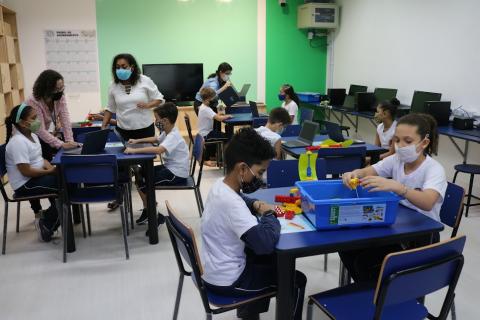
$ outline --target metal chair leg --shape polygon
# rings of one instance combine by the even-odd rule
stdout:
[[[452,320],[456,320],[456,313],[455,302],[453,299],[452,303],[451,308],[450,312],[451,310],[451,318]]]
[[[210,313],[206,313],[206,320],[212,320],[212,314]]]
[[[86,238],[87,236],[85,220],[85,214],[83,209],[83,205],[79,205],[80,215],[81,222],[82,226],[83,237]]]
[[[328,254],[324,254],[324,272],[327,272],[328,268]]]
[[[460,171],[455,171],[454,177],[452,182],[455,183],[457,176],[459,172]]]
[[[16,232],[19,233],[20,216],[20,206],[21,202],[17,202],[17,213],[16,228]]]
[[[127,190],[127,186],[124,186],[123,203],[125,206],[126,204],[125,211],[125,215],[126,233],[128,237],[130,234],[129,222],[128,201]]]
[[[182,290],[183,286],[184,276],[183,274],[180,274],[177,288],[177,292],[176,297],[174,311],[173,316],[173,320],[176,320],[178,316],[178,312],[181,298]]]
[[[122,223],[122,231],[124,242],[126,258],[128,261],[129,257],[129,253],[127,237],[127,226],[125,222],[125,210],[123,202],[120,207],[121,214],[120,212]]]
[[[63,262],[66,263],[67,261],[67,248],[68,228],[68,215],[71,215],[71,207],[67,205],[63,205],[62,208],[62,231],[64,243],[63,244]]]
[[[308,320],[312,320],[313,314],[313,304],[312,300],[310,300],[308,301],[307,310],[307,314],[306,319]]]
[[[6,249],[6,238],[7,232],[8,214],[8,202],[5,202],[4,207],[4,216],[3,233],[2,252],[3,255],[5,255]]]
[[[88,235],[91,236],[91,226],[90,213],[89,206],[90,205],[86,204],[86,213],[87,223]]]
[[[472,194],[473,190],[474,174],[472,174],[470,175],[469,188],[467,198],[467,202],[466,206],[465,217],[468,217],[468,214],[471,202]]]
[[[128,202],[130,218],[131,228],[133,230],[135,225],[134,221],[133,212],[132,193],[132,184],[130,181],[127,186],[128,190]]]

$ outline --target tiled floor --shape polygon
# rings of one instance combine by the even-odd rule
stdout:
[[[178,273],[169,238],[164,225],[160,230],[160,243],[154,246],[148,245],[144,226],[135,228],[129,239],[131,257],[129,261],[125,261],[118,211],[107,212],[105,204],[92,206],[93,233],[90,238],[82,239],[80,226],[76,226],[77,251],[69,255],[68,264],[61,263],[61,243],[59,238],[51,243],[39,243],[33,225],[33,216],[26,202],[22,207],[21,232],[15,234],[15,210],[11,209],[8,231],[7,255],[0,257],[0,320],[39,319],[114,319],[118,320],[147,319],[171,319],[177,283]],[[480,277],[478,271],[480,264],[480,236],[478,232],[480,225],[480,211],[477,206],[468,218],[463,220],[460,232],[468,235],[465,253],[466,261],[457,291],[456,301],[458,320],[476,319],[480,317],[476,307]],[[323,272],[323,257],[304,258],[297,261],[297,267],[308,276],[307,295],[337,286],[338,277],[338,256],[332,253],[329,257],[329,272]],[[161,211],[165,212],[164,200],[168,200],[184,219],[199,232],[199,219],[194,200],[193,192],[176,192],[157,192],[157,199]],[[199,296],[190,280],[186,278],[180,309],[179,319],[204,319],[203,310]],[[202,193],[205,199],[212,182],[221,176],[221,171],[206,169],[202,183]],[[427,305],[437,311],[442,297],[438,294],[427,298]],[[274,319],[275,299],[272,299],[270,310],[262,319]],[[235,319],[235,312],[213,317],[216,319]],[[134,194],[134,208],[140,209],[140,199]],[[315,311],[315,319],[321,319],[319,313]],[[441,236],[448,237],[447,231]]]

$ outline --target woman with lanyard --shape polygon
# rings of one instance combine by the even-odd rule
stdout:
[[[217,114],[218,94],[224,91],[231,86],[230,78],[233,69],[231,65],[226,62],[222,62],[218,67],[215,73],[210,74],[207,79],[197,93],[195,98],[194,105],[194,110],[198,116],[198,110],[202,102],[200,94],[200,90],[205,87],[209,87],[216,91],[217,97],[216,99],[210,102],[210,108]],[[221,131],[221,123],[215,120],[214,123],[214,130]]]
[[[40,127],[37,133],[41,146],[43,158],[51,162],[54,156],[60,148],[69,149],[77,147],[78,143],[74,142],[70,118],[64,94],[65,87],[63,77],[61,74],[53,70],[44,70],[37,78],[33,87],[33,94],[25,103],[34,108],[40,123]],[[30,200],[32,210],[37,214],[41,213],[42,209],[40,200]]]
[[[116,129],[125,141],[132,139],[139,139],[155,136],[154,118],[151,109],[163,102],[163,96],[159,91],[154,82],[148,77],[142,74],[134,57],[130,54],[119,54],[113,58],[112,69],[112,73],[113,81],[109,88],[108,100],[103,119],[102,128],[107,128],[114,112],[116,115],[117,125]]]

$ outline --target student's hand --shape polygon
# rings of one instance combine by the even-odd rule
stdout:
[[[403,185],[395,180],[382,177],[378,176],[366,176],[360,180],[360,185],[365,188],[369,189],[369,192],[384,191],[392,191],[396,193],[401,193]]]
[[[125,154],[134,154],[136,153],[136,149],[127,147],[124,151]]]
[[[129,139],[128,142],[128,144],[136,144],[139,142],[135,139]]]
[[[352,179],[359,178],[359,177],[355,171],[355,170],[351,172],[347,172],[342,175],[342,180],[344,185],[348,187],[350,189],[352,189],[350,182]]]
[[[104,116],[100,114],[90,114],[90,115],[92,119],[92,120],[97,121],[102,121],[104,118]]]
[[[139,102],[138,104],[137,102],[137,107],[143,109],[148,109],[150,108],[148,104],[148,103],[143,102]]]
[[[73,141],[68,141],[70,142],[65,142],[62,144],[62,148],[67,149],[71,149],[79,147],[79,144],[78,143]]]
[[[46,169],[47,174],[55,174],[56,172],[56,167],[52,166],[51,167]]]
[[[273,210],[274,210],[274,205],[272,205],[262,201],[255,201],[253,205],[254,208],[256,212],[262,215],[267,212]]]

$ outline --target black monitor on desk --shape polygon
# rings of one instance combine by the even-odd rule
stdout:
[[[391,99],[396,98],[397,92],[398,91],[397,89],[389,88],[375,88],[374,93],[375,96],[378,102],[386,101],[390,101]]]
[[[356,93],[363,92],[367,92],[368,87],[363,85],[361,85],[351,84],[349,90],[348,95],[351,96],[355,96]]]
[[[430,101],[440,101],[441,99],[441,93],[428,92],[422,91],[414,91],[414,92],[411,105],[410,112],[415,113],[424,113],[426,112],[425,107],[425,102]]]
[[[346,94],[346,89],[342,88],[331,88],[327,90],[327,94],[329,98],[330,102],[330,105],[335,106],[343,106],[345,100]]]

